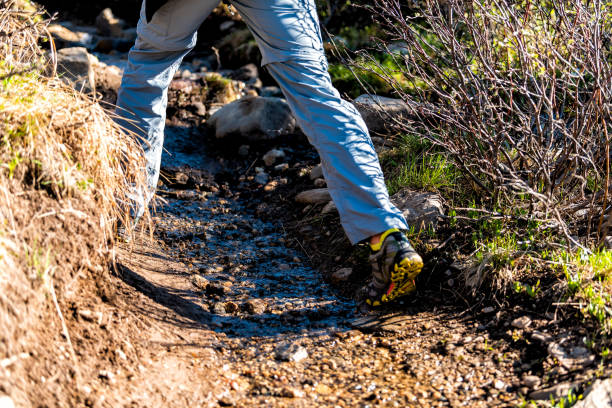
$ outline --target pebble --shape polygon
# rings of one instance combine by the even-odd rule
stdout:
[[[243,307],[246,312],[252,315],[257,315],[265,313],[267,306],[265,302],[259,299],[249,299],[244,303]]]
[[[335,283],[338,283],[346,281],[349,279],[353,272],[353,268],[341,268],[333,273],[331,276],[331,281]]]
[[[327,184],[324,178],[319,178],[314,180],[314,186],[318,188],[324,188]]]
[[[103,315],[102,312],[93,312],[90,310],[79,310],[79,313],[78,311],[79,316],[85,320],[92,322],[96,322],[101,325],[103,319]]]
[[[15,405],[12,399],[9,397],[5,395],[6,396],[0,396],[0,408],[15,408]]]
[[[265,165],[269,167],[273,165],[276,161],[285,157],[285,155],[284,151],[277,149],[273,149],[269,151],[263,156],[263,160],[265,164]]]
[[[540,342],[546,344],[552,342],[553,338],[550,334],[541,332],[539,331],[534,331],[531,335],[532,339]]]
[[[311,180],[315,180],[319,178],[322,178],[323,176],[322,164],[319,164],[313,168],[310,172],[310,178]]]
[[[225,304],[222,302],[218,302],[214,304],[213,308],[213,312],[216,314],[222,315],[226,313],[226,311]]]
[[[262,185],[266,185],[267,184],[269,179],[269,175],[268,174],[264,172],[260,172],[259,174],[258,172],[254,179],[255,182]]]
[[[512,326],[519,329],[524,329],[530,326],[532,322],[531,318],[527,316],[523,316],[513,320],[511,323]]]
[[[240,309],[238,305],[235,302],[229,301],[224,304],[226,314],[227,313],[232,314],[238,312],[239,308]]]
[[[284,171],[290,168],[288,163],[282,163],[277,165],[274,168],[275,171],[279,172]]]
[[[309,204],[321,204],[329,202],[331,200],[331,196],[327,188],[323,188],[319,189],[308,190],[300,193],[294,198],[298,203]]]
[[[194,275],[191,281],[194,286],[202,291],[206,291],[209,284],[208,280],[199,275]]]
[[[500,390],[502,390],[506,388],[506,384],[502,381],[500,380],[496,380],[494,383],[494,385],[495,389]]]
[[[250,150],[250,146],[248,145],[241,145],[238,150],[238,154],[239,156],[244,157],[248,156]]]
[[[116,383],[115,375],[111,372],[107,370],[100,370],[98,374],[99,377],[103,379],[106,379],[109,383],[114,384]]]
[[[300,390],[293,387],[285,387],[280,391],[280,395],[281,397],[290,398],[300,398],[304,397],[304,392]]]
[[[532,375],[524,375],[522,379],[522,384],[532,389],[536,387],[541,384],[541,380],[539,377]]]
[[[482,312],[486,314],[494,312],[495,310],[494,308],[489,306],[490,307],[486,307],[482,309]]]
[[[295,344],[281,345],[276,351],[276,357],[278,360],[287,361],[299,362],[308,358],[308,354],[307,350],[303,347]]]

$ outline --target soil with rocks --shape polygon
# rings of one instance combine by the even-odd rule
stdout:
[[[351,247],[340,227],[337,213],[325,202],[295,203],[297,193],[326,186],[322,177],[310,177],[319,161],[316,153],[299,130],[273,140],[254,141],[233,137],[218,140],[206,123],[206,115],[225,102],[202,100],[202,88],[210,89],[202,70],[192,69],[196,62],[186,62],[171,86],[162,174],[150,229],[144,228],[117,249],[115,275],[106,281],[104,296],[90,298],[72,306],[67,325],[74,339],[81,380],[74,401],[86,406],[195,406],[280,407],[468,406],[472,407],[515,406],[525,399],[549,400],[549,396],[561,397],[572,387],[580,390],[590,379],[610,372],[609,368],[598,363],[581,342],[587,330],[569,326],[573,321],[528,300],[507,299],[500,303],[472,299],[456,286],[459,278],[443,248],[453,236],[447,225],[441,225],[438,240],[417,244],[425,256],[426,268],[417,280],[418,292],[378,311],[364,309],[355,294],[368,277],[364,246]],[[240,85],[231,99],[262,92],[261,85]],[[115,51],[112,56],[97,55],[102,60],[125,60],[125,55]],[[70,358],[64,349],[61,358]]]

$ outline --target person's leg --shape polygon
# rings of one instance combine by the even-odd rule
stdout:
[[[118,122],[127,129],[133,131],[141,138],[147,165],[146,171],[148,190],[134,192],[133,203],[129,203],[133,210],[133,215],[136,219],[141,216],[153,195],[158,181],[163,144],[167,99],[167,89],[182,59],[195,46],[197,29],[202,22],[218,4],[219,0],[144,0],[137,29],[138,36],[135,45],[130,51],[118,96],[117,105]]]
[[[234,4],[255,35],[264,57],[262,62],[280,86],[301,128],[319,153],[328,187],[340,215],[341,221],[348,237],[352,243],[357,243],[392,228],[407,229],[406,221],[399,210],[390,202],[383,175],[365,123],[353,105],[343,100],[333,86],[327,70],[327,64],[322,45],[316,8],[313,0],[233,0]]]
[[[328,187],[339,213],[342,224],[350,242],[355,243],[376,237],[371,243],[372,282],[366,289],[367,303],[377,305],[393,300],[414,290],[414,279],[423,266],[422,259],[414,250],[400,229],[409,229],[401,213],[390,201],[379,162],[364,121],[353,105],[343,100],[333,86],[327,70],[314,0],[232,0],[254,34],[263,54],[263,63],[280,86],[301,128],[319,153]]]

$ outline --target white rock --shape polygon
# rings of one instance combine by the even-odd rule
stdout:
[[[274,168],[274,170],[278,172],[287,170],[288,168],[289,170],[289,164],[287,163],[283,163],[276,165]]]
[[[15,405],[13,401],[10,397],[6,396],[0,396],[0,408],[15,408]]]
[[[609,378],[605,380],[597,380],[585,393],[585,398],[574,405],[574,408],[608,408],[612,407],[612,379]]]
[[[497,390],[501,390],[506,388],[506,384],[502,381],[501,380],[497,380],[494,382],[494,386]]]
[[[308,352],[304,347],[295,345],[294,343],[289,345],[281,346],[276,352],[276,358],[280,360],[287,361],[299,362],[307,358],[308,358]]]
[[[392,196],[391,201],[401,210],[409,225],[414,227],[418,230],[427,228],[429,226],[436,227],[440,216],[444,216],[443,199],[437,194],[429,192],[418,192],[405,188]]]
[[[254,141],[272,139],[284,135],[292,133],[296,127],[296,122],[286,101],[279,98],[263,97],[246,97],[225,105],[211,116],[207,123],[215,129],[215,135],[218,139],[233,135],[238,135]]]
[[[331,196],[327,188],[323,188],[319,189],[308,190],[300,193],[294,199],[299,203],[306,204],[319,204],[326,203],[331,201]]]
[[[273,165],[276,161],[285,157],[285,153],[281,150],[277,149],[273,149],[269,151],[263,156],[263,160],[265,164],[265,165],[269,167]]]
[[[530,326],[532,322],[531,318],[527,316],[521,316],[521,317],[514,319],[511,323],[512,326],[516,328],[523,329],[524,329]]]
[[[561,364],[561,365],[570,370],[578,369],[582,369],[591,365],[595,360],[595,356],[589,353],[587,349],[583,347],[574,347],[570,352],[557,343],[553,342],[548,345],[548,350],[549,354],[557,359]]]

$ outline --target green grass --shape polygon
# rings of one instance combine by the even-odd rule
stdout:
[[[398,160],[393,176],[388,180],[387,184],[390,194],[393,194],[405,187],[428,191],[438,191],[446,189],[452,189],[455,185],[455,181],[457,177],[457,170],[445,155],[437,153],[427,154],[417,154],[409,152]]]

